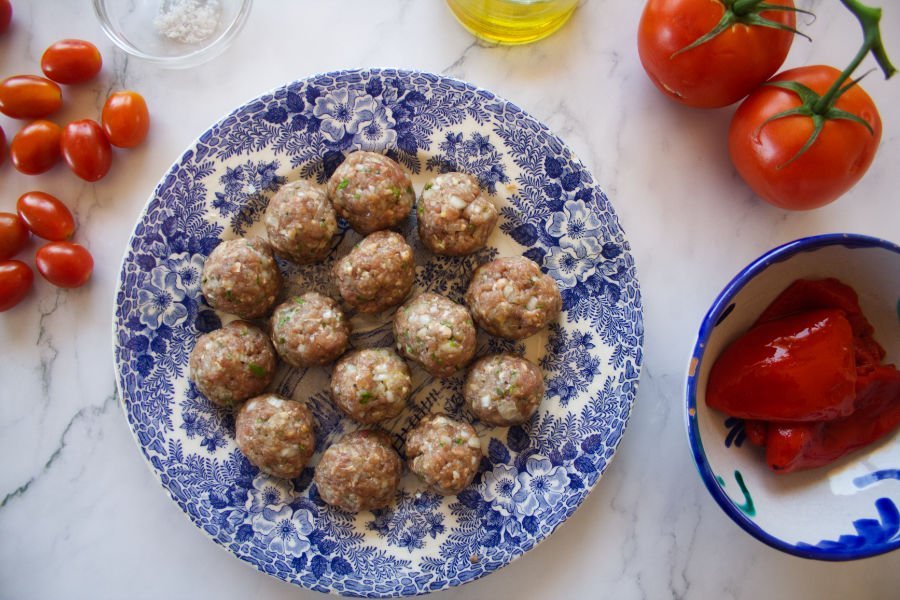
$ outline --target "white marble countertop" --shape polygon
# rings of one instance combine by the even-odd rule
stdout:
[[[199,133],[234,107],[278,85],[319,72],[352,67],[399,67],[453,75],[511,100],[547,124],[574,149],[609,194],[633,247],[645,304],[645,360],[639,394],[626,435],[606,475],[568,523],[525,557],[480,581],[434,595],[441,598],[683,597],[700,598],[895,598],[900,581],[896,554],[844,564],[818,563],[781,554],[743,533],[714,503],[694,469],[683,428],[683,373],[698,323],[712,299],[737,270],[764,251],[795,238],[823,232],[858,232],[899,241],[900,81],[885,82],[877,71],[864,84],[882,110],[885,126],[881,149],[864,180],[835,204],[807,213],[788,213],[763,203],[743,184],[727,159],[725,135],[733,108],[702,112],[673,105],[652,88],[637,59],[635,33],[642,3],[635,0],[587,0],[558,35],[528,47],[506,48],[480,46],[456,23],[442,1],[257,0],[244,31],[223,55],[197,69],[171,72],[124,56],[105,38],[86,2],[15,2],[14,27],[0,39],[0,76],[37,71],[42,49],[60,37],[94,40],[106,59],[100,79],[70,91],[61,120],[97,115],[109,90],[131,88],[144,94],[154,119],[148,142],[130,152],[117,151],[111,174],[96,184],[82,183],[61,166],[35,180],[0,165],[0,210],[12,211],[18,195],[37,186],[66,200],[81,224],[76,236],[93,254],[97,264],[90,284],[74,291],[60,291],[39,280],[25,303],[0,317],[0,598],[318,598],[319,594],[290,586],[247,567],[213,544],[183,517],[146,467],[117,404],[110,337],[113,293],[122,253],[137,216],[161,175]],[[835,0],[800,0],[820,15],[807,29],[817,42],[796,41],[786,64],[846,64],[860,43],[857,23]],[[882,25],[888,49],[900,65],[900,10],[884,0],[889,9]],[[0,117],[9,138],[17,128],[12,120]]]

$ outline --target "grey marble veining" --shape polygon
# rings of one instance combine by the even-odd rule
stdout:
[[[92,251],[96,268],[89,286],[60,292],[39,279],[25,303],[0,319],[0,598],[321,598],[258,573],[217,548],[185,518],[148,471],[118,405],[112,364],[111,323],[115,286],[122,253],[138,215],[160,177],[195,137],[234,107],[285,82],[319,72],[352,67],[398,67],[439,72],[480,85],[523,107],[557,132],[588,166],[610,197],[632,245],[645,304],[645,367],[631,422],[609,470],[572,518],[538,547],[504,569],[472,584],[436,594],[436,598],[893,598],[900,584],[896,554],[841,565],[811,562],[781,554],[746,535],[723,514],[702,485],[688,452],[682,413],[683,372],[696,327],[714,296],[736,271],[765,250],[798,237],[828,231],[853,231],[897,240],[900,226],[897,202],[900,120],[886,108],[900,106],[900,83],[871,73],[863,84],[882,109],[885,126],[882,148],[865,179],[837,203],[809,213],[787,213],[761,203],[742,183],[728,160],[725,137],[733,108],[702,112],[675,106],[656,92],[642,71],[634,42],[642,3],[630,0],[586,0],[559,34],[531,46],[506,48],[475,42],[454,20],[442,1],[257,0],[244,31],[229,50],[205,66],[170,72],[124,56],[105,39],[86,3],[15,1],[15,25],[0,41],[0,76],[37,71],[42,49],[60,37],[94,40],[104,54],[104,69],[97,81],[65,88],[66,106],[59,121],[97,116],[109,91],[133,87],[146,97],[154,121],[146,144],[132,150],[116,150],[111,174],[96,184],[82,183],[61,166],[35,179],[18,174],[6,163],[0,167],[0,210],[9,211],[23,191],[42,188],[66,201],[80,225],[74,238]],[[836,1],[800,1],[818,12],[818,20],[800,22],[816,41],[796,40],[787,65],[848,62],[859,42],[858,26]],[[884,39],[900,64],[900,14],[890,1],[885,5]],[[0,123],[10,139],[19,124],[2,116]]]

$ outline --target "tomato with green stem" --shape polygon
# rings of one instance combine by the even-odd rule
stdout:
[[[644,9],[638,29],[638,50],[643,67],[656,87],[671,99],[689,106],[707,108],[726,106],[740,100],[777,71],[784,61],[792,44],[797,12],[809,13],[795,7],[792,0],[649,0]]]
[[[745,181],[761,198],[778,207],[794,210],[814,209],[834,201],[860,180],[874,159],[882,131],[880,115],[873,101],[851,76],[866,55],[871,52],[888,79],[896,71],[885,53],[879,30],[881,10],[863,5],[857,0],[840,0],[861,23],[864,34],[863,45],[848,67],[842,73],[830,66],[810,66],[793,69],[780,74],[748,96],[734,114],[729,131],[729,153],[734,166]]]

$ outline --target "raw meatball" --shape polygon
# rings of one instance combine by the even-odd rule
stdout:
[[[316,444],[313,414],[303,403],[284,398],[276,394],[265,394],[252,399],[243,405],[237,415],[235,424],[237,445],[250,462],[263,471],[280,478],[291,479],[299,476],[314,453]]]
[[[339,291],[345,302],[358,311],[364,313],[376,313],[398,304],[407,296],[413,285],[415,277],[415,265],[411,248],[400,234],[389,231],[378,231],[366,237],[353,248],[350,253],[335,263],[334,274]]]
[[[332,362],[344,352],[349,342],[350,328],[343,312],[334,300],[316,292],[308,292],[300,296],[295,297],[278,306],[273,313],[271,321],[272,340],[279,356],[294,367],[307,367],[324,365]]]
[[[443,296],[429,292],[418,296],[407,303],[397,311],[394,319],[393,330],[395,341],[400,354],[419,363],[429,373],[436,376],[449,376],[469,363],[475,353],[476,331],[470,315],[465,307],[454,302]]]
[[[446,173],[438,176],[430,183],[426,185],[418,203],[418,230],[420,238],[427,248],[436,254],[442,255],[459,256],[473,253],[483,248],[498,219],[498,211],[490,199],[481,189],[476,178],[465,173]]]
[[[376,423],[397,416],[404,408],[412,387],[410,373],[405,361],[389,348],[371,348],[357,350],[346,355],[335,365],[331,380],[331,391],[332,399],[343,412],[356,421],[367,424]]]
[[[363,235],[396,226],[406,219],[415,201],[415,197],[410,178],[398,163],[384,155],[365,151],[358,151],[348,155],[344,161],[335,171],[327,183],[328,194],[338,215],[347,220],[352,228]]]
[[[244,321],[234,321],[221,328],[200,336],[189,358],[190,377],[199,391],[212,402],[220,406],[230,407],[263,391],[273,379],[277,364],[275,354],[269,339],[260,329]]]
[[[299,180],[283,185],[270,200],[265,215],[265,223],[269,242],[277,253],[299,264],[308,264],[322,261],[332,250],[332,239],[337,231],[337,222],[335,212],[328,198],[324,187],[305,180]]]
[[[273,256],[271,246],[264,240],[257,237],[248,237],[221,242],[210,254],[205,263],[201,280],[201,289],[209,305],[216,309],[235,314],[244,319],[256,318],[265,315],[274,304],[281,287],[282,277]]]
[[[407,435],[405,451],[409,468],[426,482],[430,489],[437,493],[446,495],[459,493],[471,483],[477,472],[482,455],[481,444],[476,432],[470,424],[453,420],[446,415],[436,414],[425,418]]]
[[[527,258],[519,256],[497,259],[478,268],[473,276],[465,296],[465,300],[476,322],[490,334],[509,339],[517,340],[531,336],[545,327],[558,316],[562,305],[560,292],[554,279],[548,275],[542,274],[537,264]]]
[[[492,425],[507,426],[523,424],[535,413],[544,395],[544,386],[543,375],[540,367],[524,358],[511,354],[498,354],[482,357],[472,366],[467,376],[463,391],[466,404],[479,420]]]
[[[328,504],[350,512],[356,512],[387,507],[394,498],[400,481],[402,470],[402,461],[385,433],[373,430],[361,430],[346,435],[324,452],[315,470],[314,480],[320,496]]]

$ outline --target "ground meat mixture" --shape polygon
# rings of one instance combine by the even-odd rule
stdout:
[[[347,415],[358,422],[368,424],[376,423],[396,416],[404,409],[412,387],[410,373],[405,361],[389,348],[369,348],[354,351],[345,355],[335,366],[331,380],[331,393],[333,401]]]
[[[430,374],[443,377],[451,375],[469,363],[475,352],[476,331],[470,315],[465,307],[454,302],[443,296],[429,292],[418,296],[407,303],[397,311],[394,319],[393,330],[396,345],[400,354],[417,362]]]
[[[480,358],[470,369],[464,385],[464,397],[467,406],[479,420],[485,423],[498,426],[509,426],[523,424],[535,413],[544,396],[544,387],[543,374],[539,366],[522,357],[511,354],[496,354]]]
[[[338,215],[347,220],[352,228],[363,235],[398,225],[407,218],[415,201],[415,196],[409,176],[397,162],[383,155],[365,151],[358,151],[348,155],[344,161],[335,171],[327,183],[328,194]]]
[[[302,403],[273,394],[266,394],[252,399],[245,403],[237,414],[235,425],[237,445],[250,462],[266,473],[282,478],[291,479],[299,476],[315,451],[316,442],[313,413]]]
[[[294,367],[308,367],[325,365],[334,361],[345,351],[349,342],[350,326],[342,310],[334,300],[317,292],[308,292],[302,295],[290,299],[276,308],[271,319],[271,333],[275,349],[281,358]]]
[[[275,353],[268,338],[260,329],[244,321],[234,321],[219,329],[200,336],[189,358],[190,377],[199,391],[209,400],[218,405],[230,407],[263,391],[272,380],[277,364]]]
[[[402,473],[402,461],[384,432],[372,430],[361,430],[346,435],[324,452],[315,470],[314,480],[320,496],[326,503],[349,512],[356,512],[383,508],[391,503],[397,491]]]
[[[377,313],[400,303],[409,294],[415,279],[415,265],[412,250],[401,234],[390,231],[378,231],[366,237],[353,248],[350,253],[335,263],[334,274],[340,294],[349,306],[362,313]]]
[[[321,261],[331,252],[333,236],[337,233],[337,221],[335,212],[324,188],[307,180],[299,180],[283,185],[270,200],[264,218],[269,242],[277,253],[299,264],[308,264]]]
[[[498,211],[493,203],[480,187],[476,178],[468,174],[452,172],[440,175],[426,185],[420,197],[417,208],[419,237],[434,254],[456,256],[471,254],[484,247],[498,219]]]
[[[471,483],[478,469],[482,455],[481,444],[476,432],[472,426],[467,423],[456,421],[443,414],[434,414],[425,418],[407,435],[405,451],[409,468],[426,482],[431,490],[444,495],[457,494]]]
[[[205,263],[201,280],[201,289],[209,305],[216,309],[235,314],[244,319],[256,318],[267,314],[275,302],[281,288],[282,278],[273,256],[272,249],[266,241],[257,237],[248,237],[221,242],[210,254]]]
[[[531,336],[545,327],[558,316],[562,305],[560,292],[554,279],[548,275],[542,274],[537,264],[527,258],[519,256],[497,259],[478,268],[473,276],[465,296],[465,300],[476,322],[490,334],[505,338],[517,340]]]

